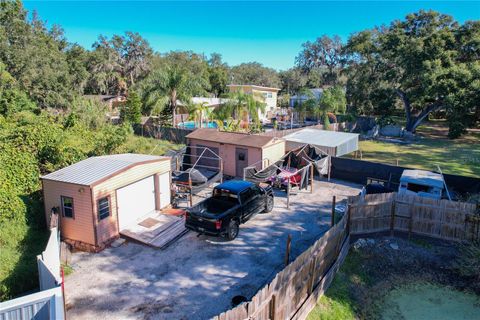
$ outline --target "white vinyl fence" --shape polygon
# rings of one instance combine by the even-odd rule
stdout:
[[[45,290],[50,289],[56,287],[61,284],[62,280],[61,278],[60,263],[60,244],[59,233],[57,227],[53,227],[51,231],[50,237],[46,247],[42,254],[37,256],[37,261],[39,276],[40,290]]]
[[[60,260],[60,242],[58,229],[55,226],[51,231],[50,237],[46,247],[42,254],[37,256],[37,261],[39,277],[40,291],[35,293],[0,303],[0,320],[28,320],[32,319],[39,320],[61,320],[65,319]]]
[[[25,320],[29,319],[42,320],[64,320],[64,309],[62,291],[62,287],[55,287],[55,288],[42,291],[22,297],[0,303],[0,320]]]

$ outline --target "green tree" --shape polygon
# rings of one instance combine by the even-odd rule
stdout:
[[[4,64],[0,62],[0,114],[3,115],[8,116],[21,111],[33,111],[37,109],[36,105],[28,98],[27,94],[20,90],[19,86],[16,80],[5,69]]]
[[[340,76],[345,64],[345,58],[343,52],[343,44],[340,37],[336,35],[331,37],[324,35],[312,42],[308,41],[302,44],[302,50],[296,58],[296,65],[306,73],[311,74],[315,73],[319,74],[322,80],[322,85],[334,85],[340,83]]]
[[[69,68],[69,72],[72,77],[72,83],[73,87],[78,95],[83,95],[86,86],[91,73],[88,72],[88,65],[89,53],[84,48],[77,44],[72,44],[66,51],[66,58]]]
[[[298,110],[304,113],[308,113],[312,114],[321,120],[327,127],[329,123],[328,113],[344,113],[346,109],[346,97],[343,88],[337,86],[335,87],[331,87],[323,91],[321,96],[318,99],[308,90],[299,91],[308,97],[309,97],[305,102],[300,105]]]
[[[252,62],[248,63],[243,63],[239,65],[235,66],[230,69],[230,82],[233,84],[250,84],[262,86],[273,87],[277,87],[277,88],[281,86],[281,82],[279,77],[277,71],[271,68],[264,67],[263,65],[257,62]]]
[[[131,92],[128,97],[126,101],[120,109],[120,118],[122,122],[128,122],[132,124],[137,124],[141,122],[141,108],[142,103],[137,93]]]
[[[222,56],[217,53],[212,53],[208,62],[209,80],[211,88],[211,92],[213,93],[215,97],[221,96],[223,94],[228,90],[226,86],[228,82],[228,66],[222,62]]]
[[[75,93],[72,83],[72,77],[70,73],[65,51],[67,44],[59,27],[55,26],[49,29],[34,15],[31,21],[27,17],[27,13],[20,1],[0,1],[0,59],[5,65],[6,69],[18,82],[21,87],[39,107],[66,108],[73,97]]]
[[[227,101],[219,108],[215,112],[217,119],[225,119],[232,118],[238,121],[244,120],[249,124],[251,118],[255,124],[259,122],[259,113],[264,113],[266,108],[266,104],[262,95],[254,95],[245,93],[242,91],[238,91],[229,94]]]
[[[279,74],[280,79],[282,84],[281,88],[283,93],[284,92],[289,95],[298,91],[302,88],[306,86],[308,80],[307,75],[304,74],[301,69],[297,68],[292,68],[285,71],[281,71]]]
[[[204,95],[209,88],[208,67],[203,58],[191,52],[172,52],[162,57],[156,57],[152,71],[146,79],[139,84],[139,90],[141,94],[142,100],[145,106],[144,113],[151,112],[160,115],[161,122],[165,124],[170,123],[175,126],[174,120],[178,112],[178,102],[188,103],[193,96],[198,95]]]
[[[478,79],[475,66],[478,62],[478,28],[475,23],[462,27],[449,16],[432,11],[420,11],[409,15],[404,20],[395,21],[388,26],[383,26],[356,34],[349,39],[346,50],[350,56],[350,78],[347,86],[350,102],[354,104],[364,99],[363,109],[377,105],[393,111],[396,102],[400,103],[405,113],[406,123],[406,130],[413,132],[429,114],[445,108],[450,119],[450,126],[461,127],[461,123],[469,123],[467,114],[471,114],[478,104],[471,101],[477,87]],[[459,134],[465,130],[460,128],[451,137]]]

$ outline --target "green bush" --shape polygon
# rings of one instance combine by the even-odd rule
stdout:
[[[381,117],[377,120],[377,124],[381,127],[384,127],[388,125],[395,125],[396,123],[396,122],[393,117],[386,115]]]
[[[39,173],[37,160],[32,153],[23,150],[10,143],[0,141],[0,181],[2,181],[2,186],[15,194],[25,193],[27,194],[39,189]]]
[[[461,275],[470,278],[474,281],[479,282],[480,280],[480,243],[474,243],[470,244],[466,244],[461,246],[459,250],[459,255],[453,266]]]

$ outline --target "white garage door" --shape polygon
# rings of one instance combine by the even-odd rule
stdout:
[[[159,180],[160,200],[160,207],[163,208],[169,205],[171,201],[170,186],[170,174],[169,172],[159,175]]]
[[[119,226],[119,230],[123,229],[138,219],[152,211],[155,210],[155,196],[154,177],[152,176],[116,190],[117,200],[117,207]]]

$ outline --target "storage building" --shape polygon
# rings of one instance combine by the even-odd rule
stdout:
[[[261,170],[267,165],[281,158],[285,153],[285,141],[277,138],[251,134],[220,131],[216,129],[197,129],[186,136],[188,145],[199,147],[208,148],[222,158],[223,166],[223,174],[234,177],[243,177],[244,168],[251,165],[258,164]],[[201,152],[201,148],[197,148],[197,152]]]
[[[80,249],[90,251],[97,251],[102,249],[108,244],[119,237],[120,231],[147,214],[170,205],[170,191],[171,179],[170,158],[157,156],[137,154],[118,154],[89,158],[44,176],[42,180],[45,208],[48,222],[52,212],[58,213],[60,230],[63,239],[67,242]]]

